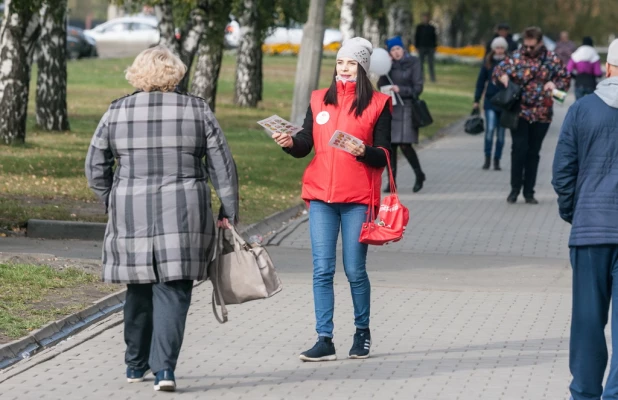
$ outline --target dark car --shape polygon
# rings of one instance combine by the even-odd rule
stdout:
[[[92,38],[84,34],[82,29],[74,26],[69,25],[67,28],[67,58],[72,59],[88,58],[97,56],[96,41]]]

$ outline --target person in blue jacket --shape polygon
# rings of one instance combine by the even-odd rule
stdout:
[[[572,225],[569,243],[573,277],[572,313],[569,364],[573,378],[570,388],[572,400],[618,399],[618,38],[610,45],[607,57],[606,72],[607,79],[599,83],[594,94],[579,99],[569,110],[563,124],[554,158],[552,183],[558,196],[559,211],[561,218]],[[605,391],[602,384],[608,359],[608,351],[604,332],[611,302],[613,310],[611,324],[613,354]]]
[[[507,40],[501,36],[497,36],[491,43],[491,50],[487,55],[481,67],[477,81],[474,99],[474,109],[478,110],[480,101],[484,92],[484,108],[486,120],[485,142],[484,146],[485,152],[485,161],[482,168],[487,171],[490,168],[494,136],[496,136],[496,142],[494,156],[494,170],[501,170],[500,163],[505,140],[505,128],[500,126],[499,122],[500,118],[500,109],[491,104],[490,99],[500,91],[500,87],[496,86],[492,81],[491,77],[495,66],[501,62],[506,57],[508,46]]]

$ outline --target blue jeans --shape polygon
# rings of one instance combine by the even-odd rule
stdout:
[[[569,364],[573,378],[570,389],[573,400],[600,400],[602,395],[604,400],[618,400],[618,245],[599,245],[595,246],[573,246],[570,251],[573,274],[573,296]],[[608,360],[608,352],[604,330],[608,322],[610,303],[613,304],[611,318],[612,343],[613,349],[608,379],[604,391],[602,384]]]
[[[311,201],[309,215],[310,231],[314,269],[313,274],[313,281],[314,301],[316,320],[316,330],[319,336],[333,337],[334,292],[333,283],[336,265],[336,250],[340,227],[342,232],[343,262],[346,275],[350,285],[354,309],[355,324],[356,328],[368,328],[370,316],[370,284],[366,269],[366,259],[368,246],[359,242],[361,228],[366,219],[367,205],[357,204],[330,204],[319,201]]]
[[[587,95],[592,94],[594,93],[595,89],[594,87],[576,86],[575,88],[575,92],[576,100],[581,98]]]
[[[485,110],[486,120],[485,147],[485,153],[486,157],[491,157],[492,151],[494,132],[496,135],[496,145],[494,158],[500,160],[501,158],[505,140],[505,128],[500,126],[499,121],[500,113],[493,110],[488,109]]]

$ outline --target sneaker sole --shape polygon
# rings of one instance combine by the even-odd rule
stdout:
[[[143,382],[145,378],[145,377],[152,371],[148,370],[144,373],[144,376],[140,378],[127,378],[127,382],[130,383],[138,383]]]
[[[325,356],[317,358],[311,358],[304,355],[300,355],[299,357],[301,361],[312,362],[329,361],[333,361],[337,360],[337,356],[333,355]]]
[[[161,381],[159,384],[154,386],[154,390],[157,391],[173,392],[177,389],[176,388],[175,382],[171,381]]]
[[[359,355],[349,355],[348,359],[366,359],[370,357],[370,355],[368,354],[363,356]]]

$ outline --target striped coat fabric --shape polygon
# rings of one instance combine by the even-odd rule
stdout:
[[[147,283],[180,280],[202,280],[207,278],[207,266],[214,256],[215,246],[215,223],[211,209],[211,194],[208,182],[209,178],[221,201],[220,218],[227,217],[232,222],[237,221],[239,200],[236,167],[224,135],[213,113],[203,99],[175,92],[138,92],[114,101],[102,118],[93,136],[86,159],[85,168],[89,186],[106,205],[109,215],[103,248],[103,281],[117,283]]]

